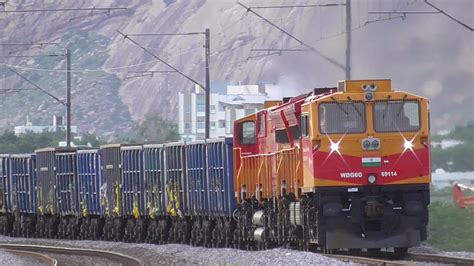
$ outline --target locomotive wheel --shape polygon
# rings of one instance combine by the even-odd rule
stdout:
[[[202,229],[203,235],[202,233],[203,239],[203,243],[202,243],[204,247],[211,247],[214,241],[213,240],[213,234],[214,230],[218,230],[217,226],[215,225],[214,221],[210,220],[205,220],[203,223],[203,231]]]
[[[396,259],[400,259],[406,256],[408,252],[408,248],[404,247],[400,248],[394,248],[394,256]]]
[[[158,221],[154,220],[150,222],[149,223],[147,230],[147,233],[145,241],[147,243],[156,243],[157,241],[157,222]]]
[[[198,220],[194,222],[191,231],[190,245],[195,246],[199,245],[199,241],[200,231],[201,230],[200,225],[200,221]]]
[[[367,254],[372,257],[376,257],[381,255],[381,253],[380,249],[376,248],[368,248],[367,250]]]
[[[114,225],[113,219],[112,219],[108,217],[107,216],[104,226],[102,239],[106,241],[112,241],[113,239],[113,223]]]
[[[82,240],[87,239],[91,239],[89,238],[90,232],[90,218],[85,218],[81,224],[80,228],[79,237]]]
[[[124,222],[121,218],[116,218],[113,220],[112,233],[113,241],[114,241],[118,242],[123,240],[124,236],[124,231],[125,227]]]
[[[24,221],[21,218],[21,216],[17,216],[13,223],[12,233],[12,237],[24,236],[21,231],[22,225]]]
[[[158,231],[157,229],[158,237],[158,243],[160,244],[164,244],[170,241],[171,234],[171,223],[169,219],[165,219],[158,221]]]
[[[126,224],[123,237],[123,241],[127,243],[132,242],[133,242],[133,238],[134,222],[131,218],[129,220],[128,218]]]
[[[100,218],[93,218],[90,226],[92,228],[88,231],[91,232],[91,239],[94,240],[99,240],[101,236],[103,233],[104,224],[104,220]]]
[[[137,221],[136,220],[135,229],[135,235],[136,235],[135,239],[137,243],[142,242],[145,240],[146,234],[146,229],[147,225],[145,220],[141,218]]]

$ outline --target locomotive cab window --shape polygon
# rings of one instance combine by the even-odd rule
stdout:
[[[286,129],[280,129],[275,131],[275,141],[278,143],[289,143],[289,140]]]
[[[253,121],[246,121],[241,124],[239,130],[239,140],[240,144],[245,145],[251,145],[256,143],[256,133],[255,122]]]
[[[362,133],[366,131],[365,106],[363,102],[329,102],[320,104],[319,109],[319,122],[320,132],[323,134],[331,134]]]
[[[266,135],[266,117],[265,113],[261,112],[259,113],[258,114],[258,136],[260,136],[261,137]]]
[[[398,101],[380,101],[375,103],[374,108],[374,114],[375,130],[378,132],[393,132],[414,131],[418,131],[420,128],[420,109],[418,101],[414,100],[402,100]]]
[[[305,137],[309,136],[310,129],[309,126],[309,116],[307,115],[302,115],[301,120],[301,134],[304,138]]]

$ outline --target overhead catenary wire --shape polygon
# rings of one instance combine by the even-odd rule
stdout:
[[[66,106],[66,102],[65,102],[47,91],[38,85],[21,74],[12,68],[8,67],[8,69],[30,84],[34,86],[37,89],[41,91],[49,96],[58,102],[65,106]]]
[[[150,55],[164,64],[170,68],[174,70],[179,74],[187,79],[201,87],[202,89],[206,90],[206,88],[200,83],[182,72],[175,67],[170,64],[153,53],[148,49],[143,46],[128,36],[120,31],[117,30],[118,33],[122,35],[125,39],[127,39],[134,44]]]
[[[427,0],[423,1],[428,5],[435,9],[440,13],[454,21],[460,25],[466,28],[471,31],[474,31],[474,28],[468,25],[463,22],[462,22],[454,17],[448,14],[443,10],[434,5]]]
[[[301,40],[295,36],[279,26],[275,24],[263,16],[258,13],[254,11],[249,7],[246,6],[240,2],[237,3],[248,11],[246,12],[250,12],[263,20],[269,24],[273,27],[284,33],[284,34],[288,36],[292,39],[296,41],[300,44],[306,47],[319,56],[338,67],[343,70],[347,69],[346,68],[346,67],[334,59],[327,56],[318,51],[317,49],[306,43]]]
[[[0,13],[25,13],[46,12],[60,12],[79,11],[84,11],[105,10],[109,10],[107,11],[116,10],[126,10],[129,8],[127,7],[93,7],[91,8],[67,8],[47,9],[26,9],[6,10],[0,10]]]
[[[249,6],[249,8],[254,9],[278,9],[297,8],[305,8],[324,7],[333,7],[344,6],[347,4],[343,3],[331,3],[327,4],[317,4],[297,5],[290,5],[270,6]]]
[[[427,0],[424,0],[424,3],[428,5],[436,11],[379,11],[369,11],[368,14],[375,14],[379,15],[379,18],[374,20],[368,21],[365,23],[366,25],[371,23],[396,19],[400,18],[402,19],[406,19],[407,15],[426,15],[441,14],[449,18],[453,21],[467,29],[474,32],[474,28],[470,26],[449,14],[443,10],[431,3]],[[389,15],[389,17],[384,18],[380,15]],[[392,15],[400,15],[396,16],[392,17]]]

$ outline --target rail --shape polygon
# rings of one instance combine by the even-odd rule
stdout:
[[[111,251],[86,249],[80,248],[59,247],[39,245],[15,244],[0,244],[0,249],[19,251],[31,252],[36,253],[54,253],[63,255],[67,254],[79,256],[101,257],[116,262],[121,263],[128,266],[139,266],[144,265],[142,261],[136,258],[123,254]]]
[[[403,257],[398,259],[389,258],[394,255],[389,252],[385,253],[381,253],[374,257],[367,256],[363,255],[353,256],[349,255],[331,254],[324,255],[345,262],[352,262],[370,265],[393,266],[406,265],[415,262],[427,262],[439,264],[458,265],[474,265],[474,258],[457,257],[435,254],[409,253]]]
[[[406,257],[403,259],[408,260],[410,260],[424,262],[430,262],[447,264],[454,265],[474,265],[474,258],[455,257],[435,254],[430,254],[412,253],[408,253]]]
[[[362,256],[340,255],[330,254],[325,255],[325,256],[336,259],[340,260],[346,263],[350,262],[363,264],[367,265],[388,266],[397,266],[406,265],[406,262],[400,262],[396,261],[377,258],[373,258]]]
[[[21,257],[30,257],[44,264],[50,265],[53,266],[57,266],[58,263],[56,259],[50,257],[50,256],[36,252],[29,251],[13,248],[5,248],[4,251],[18,256]]]

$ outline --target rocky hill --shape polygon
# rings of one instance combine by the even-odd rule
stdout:
[[[344,71],[313,52],[285,52],[273,55],[251,52],[255,48],[304,48],[265,22],[248,12],[233,0],[135,0],[99,1],[9,0],[4,10],[94,7],[128,7],[128,9],[107,12],[95,11],[16,13],[0,14],[0,43],[37,42],[60,42],[61,46],[32,47],[0,46],[0,56],[61,53],[63,46],[72,50],[74,122],[82,132],[87,131],[114,137],[126,134],[149,112],[157,112],[169,119],[177,119],[177,92],[193,90],[193,84],[175,73],[128,79],[132,75],[127,71],[148,70],[169,70],[166,66],[120,35],[117,30],[126,34],[137,33],[174,33],[211,31],[211,79],[245,83],[270,82],[278,84],[282,91],[269,92],[280,95],[282,93],[297,94],[318,86],[334,86],[336,81],[344,78]],[[432,11],[423,1],[400,0],[396,1],[352,1],[352,75],[353,79],[391,78],[396,88],[427,96],[431,99],[432,125],[436,130],[464,123],[473,117],[474,110],[473,33],[441,14],[408,16],[404,19],[370,22],[390,18],[377,15],[367,15],[368,10]],[[27,114],[35,124],[49,123],[52,114],[62,113],[64,108],[26,83],[7,68],[13,68],[47,90],[63,98],[65,85],[64,61],[59,57],[37,57],[33,58],[2,58],[0,65],[0,90],[5,89],[0,95],[0,130],[22,124]],[[314,47],[323,54],[344,63],[345,45],[345,8],[341,6],[328,7],[256,10],[261,14]],[[199,82],[204,83],[204,37],[200,35],[185,36],[163,36],[131,37],[145,47]],[[458,1],[454,4],[432,0],[437,5],[467,24],[473,25],[473,2],[468,0]],[[278,0],[270,4],[320,4],[342,2],[305,0],[292,1]],[[246,6],[269,5],[270,1],[256,0],[244,0]],[[28,89],[23,91],[14,91],[10,89]]]

